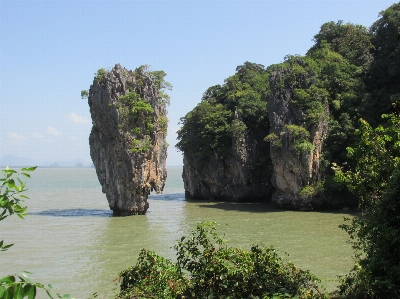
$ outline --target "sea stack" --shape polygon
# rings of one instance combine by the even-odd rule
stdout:
[[[141,66],[133,71],[127,70],[118,64],[110,71],[99,69],[87,94],[93,126],[89,138],[90,152],[102,190],[106,194],[109,205],[114,214],[122,216],[140,214],[145,214],[149,206],[147,199],[151,191],[162,192],[167,175],[166,167],[167,145],[166,139],[167,129],[166,105],[169,101],[168,95],[164,94],[163,90],[170,87],[169,83],[164,81],[165,72],[161,71],[150,72],[147,66]]]

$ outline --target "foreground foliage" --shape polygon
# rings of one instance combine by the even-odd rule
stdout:
[[[5,170],[2,170],[3,178],[0,178],[0,221],[1,221],[14,214],[23,220],[26,215],[27,208],[24,204],[24,200],[29,198],[23,193],[27,191],[26,184],[21,180],[19,176],[22,175],[29,178],[30,176],[29,172],[35,171],[36,167],[22,168],[20,173],[7,167]],[[43,289],[50,298],[70,298],[70,294],[61,295],[52,291],[52,286],[45,287],[43,284],[31,282],[28,276],[29,272],[24,272],[3,277],[0,277],[0,299],[21,299],[25,298],[32,299],[36,298],[37,293],[37,289]],[[0,251],[7,251],[9,248],[15,244],[5,244],[2,239],[0,242]]]
[[[375,130],[365,121],[361,119],[361,129],[357,132],[361,140],[352,148],[348,148],[349,156],[355,159],[356,163],[353,169],[344,169],[336,166],[336,175],[337,179],[346,183],[350,190],[354,192],[360,199],[360,207],[363,211],[361,216],[356,218],[341,227],[349,233],[352,245],[355,250],[356,264],[352,271],[342,279],[340,290],[341,295],[346,298],[400,298],[400,117],[399,113],[387,115],[383,115],[389,122],[384,126],[378,126]]]
[[[159,256],[153,252],[143,249],[140,254],[136,265],[121,272],[120,277],[121,283],[118,298],[256,298],[325,298],[318,285],[320,281],[308,271],[297,268],[294,264],[279,257],[275,249],[271,247],[252,246],[250,251],[226,246],[223,241],[216,233],[215,223],[200,223],[190,236],[184,236],[174,247],[178,258],[176,263]]]

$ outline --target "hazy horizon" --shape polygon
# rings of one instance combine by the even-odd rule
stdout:
[[[54,161],[50,160],[46,161],[37,161],[28,157],[18,157],[11,155],[0,157],[0,167],[7,167],[5,166],[14,167],[28,167],[32,166],[49,167],[94,167],[92,160],[86,161],[78,157],[72,160],[67,160],[63,159]],[[168,165],[166,167],[179,167],[183,166],[183,162],[182,164]],[[79,163],[82,166],[78,166]]]

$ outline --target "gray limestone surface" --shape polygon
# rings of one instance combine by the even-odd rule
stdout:
[[[328,132],[328,102],[324,106],[324,112],[319,121],[310,125],[306,119],[307,115],[303,108],[293,103],[294,91],[297,88],[307,89],[312,82],[312,77],[303,74],[296,79],[297,84],[289,86],[282,86],[280,83],[285,75],[291,72],[290,68],[277,70],[271,74],[270,78],[271,96],[268,102],[269,118],[271,127],[270,132],[280,137],[280,142],[279,147],[271,143],[271,157],[274,169],[272,183],[276,189],[272,197],[272,201],[279,207],[286,208],[304,210],[310,210],[323,206],[323,199],[312,196],[305,196],[300,194],[301,190],[306,186],[316,186],[321,179],[322,172],[320,166],[320,161],[324,140]],[[306,141],[312,144],[313,150],[299,152],[294,150],[295,137],[287,132],[284,127],[288,125],[293,125],[304,128],[308,131],[310,136]],[[297,63],[301,64],[303,63],[300,59]]]
[[[149,206],[147,199],[151,191],[162,192],[167,175],[166,166],[167,147],[166,138],[166,104],[159,93],[159,88],[147,71],[130,71],[117,64],[112,70],[97,76],[90,87],[88,99],[93,126],[89,138],[90,152],[102,190],[106,195],[110,208],[115,215],[145,214]],[[134,96],[132,100],[126,99],[129,94]]]
[[[232,139],[232,144],[226,158],[220,159],[216,153],[210,156],[206,161],[201,159],[193,153],[185,151],[184,154],[183,178],[186,198],[195,199],[209,199],[233,201],[244,201],[267,200],[270,195],[273,188],[271,184],[271,171],[265,168],[255,167],[260,158],[264,158],[267,154],[260,150],[260,144],[256,141],[259,139],[248,132],[242,136]],[[235,118],[241,117],[235,114]]]

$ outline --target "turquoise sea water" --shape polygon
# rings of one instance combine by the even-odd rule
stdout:
[[[308,269],[322,279],[328,290],[333,290],[336,284],[336,276],[346,274],[352,267],[352,253],[350,245],[346,243],[347,235],[337,227],[350,215],[343,211],[321,212],[305,212],[285,211],[277,209],[266,203],[232,203],[201,201],[188,201],[184,199],[184,190],[181,176],[182,168],[168,168],[168,178],[163,194],[149,196],[150,207],[146,215],[123,217],[113,217],[93,168],[38,168],[27,181],[28,194],[28,217],[24,220],[14,217],[8,218],[0,223],[0,238],[7,243],[16,243],[10,250],[0,253],[0,276],[25,270],[33,273],[30,278],[45,284],[51,283],[56,290],[62,293],[69,293],[76,298],[85,298],[97,291],[101,298],[112,298],[117,291],[117,285],[113,281],[120,271],[134,264],[141,249],[145,247],[171,259],[176,259],[172,247],[181,236],[189,234],[200,221],[215,221],[219,223],[219,230],[225,237],[229,245],[248,248],[255,243],[273,245],[278,249],[289,254],[289,259],[302,268]]]

